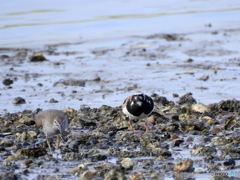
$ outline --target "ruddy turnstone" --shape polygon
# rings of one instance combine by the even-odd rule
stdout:
[[[52,153],[51,147],[49,142],[48,137],[52,136],[57,135],[56,147],[59,148],[60,142],[60,138],[65,141],[66,141],[66,138],[67,132],[65,131],[68,127],[69,122],[68,119],[67,115],[63,112],[58,110],[46,110],[38,113],[35,119],[36,127],[39,128],[45,133],[48,146],[49,146],[50,151],[51,155]]]
[[[134,130],[132,123],[132,120],[137,119],[146,119],[153,110],[154,108],[154,103],[151,97],[148,96],[142,93],[135,93],[135,94],[126,98],[122,106],[122,110],[125,115],[129,117],[129,119],[128,123],[132,132],[135,133]],[[147,122],[145,122],[145,126],[146,130],[145,133],[148,133],[148,129]]]

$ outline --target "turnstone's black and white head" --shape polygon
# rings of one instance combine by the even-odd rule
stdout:
[[[133,132],[134,132],[132,125],[132,121],[130,120],[136,119],[142,119],[147,118],[154,108],[154,103],[151,97],[148,96],[142,93],[135,93],[135,94],[126,98],[122,106],[122,110],[125,115],[129,117],[130,121],[129,122],[130,127]],[[146,132],[148,132],[147,127],[146,128]]]

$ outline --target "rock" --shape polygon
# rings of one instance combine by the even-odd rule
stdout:
[[[123,169],[121,167],[117,167],[117,166],[113,168],[104,175],[104,180],[114,180],[112,179],[117,180],[127,180],[126,176],[125,178],[125,173]]]
[[[208,106],[201,103],[194,103],[196,104],[192,104],[191,110],[197,112],[204,113],[205,112],[209,112],[210,110],[210,108]]]
[[[24,100],[22,97],[17,97],[13,99],[12,103],[15,104],[26,104],[25,98]]]
[[[1,175],[1,178],[4,180],[18,180],[19,179],[17,175],[13,173],[15,172],[14,171],[12,172],[8,172]]]
[[[172,170],[179,173],[180,172],[193,172],[194,170],[193,165],[193,161],[189,159],[185,159],[185,160],[178,161],[175,165],[174,169]]]
[[[58,101],[53,98],[52,97],[49,101],[49,103],[58,103],[60,101]]]
[[[205,75],[203,76],[202,76],[196,80],[208,81],[207,80],[209,79],[209,75]]]
[[[193,154],[200,155],[210,155],[217,152],[215,148],[213,147],[201,145],[194,145],[190,152]]]
[[[190,105],[197,102],[196,101],[192,96],[192,93],[188,93],[184,95],[179,98],[179,101],[176,102],[180,105],[187,103],[185,104],[190,104]]]
[[[6,139],[2,139],[0,142],[0,146],[6,147],[10,147],[13,146],[14,142],[12,140]]]
[[[36,138],[37,137],[37,133],[34,131],[27,131],[23,132],[21,135],[20,133],[16,139],[18,141],[22,142],[29,141]]]
[[[182,62],[187,62],[187,63],[195,61],[191,58],[189,58],[185,60]]]
[[[80,154],[72,152],[68,153],[66,153],[63,157],[62,159],[65,160],[72,161],[73,160],[77,160],[75,161],[79,160],[83,159],[82,158]]]
[[[9,79],[5,79],[1,82],[6,86],[10,86],[9,85],[13,84],[13,80],[12,80],[8,78]]]
[[[193,130],[198,131],[202,131],[210,129],[205,125],[205,123],[194,120],[184,120],[186,121],[182,121],[180,124],[182,128],[183,129],[187,131],[195,131]]]
[[[230,100],[223,100],[218,103],[212,104],[211,107],[212,112],[213,110],[217,111],[222,110],[230,112],[240,112],[240,101],[236,100],[237,99],[234,99]]]
[[[76,172],[80,172],[88,170],[88,167],[84,164],[79,164],[78,166],[71,169],[70,172],[70,173],[74,173],[75,175]]]
[[[234,159],[229,159],[223,162],[224,167],[225,166],[235,166],[235,164],[236,164]]]
[[[169,102],[166,97],[160,96],[157,94],[155,93],[150,96],[153,97],[153,101],[158,104],[163,105],[161,106],[166,106]]]
[[[130,158],[125,158],[121,161],[121,165],[127,170],[132,170],[134,165],[134,161]]]
[[[110,166],[112,167],[107,167],[100,172],[100,177],[101,175],[104,179],[105,180],[127,180],[126,176],[125,175],[125,171],[123,167],[119,166]]]
[[[172,148],[177,146],[177,147],[181,146],[179,145],[185,141],[182,139],[176,139],[172,141],[171,146]]]
[[[79,179],[80,180],[95,180],[92,178],[95,178],[93,177],[98,175],[98,172],[95,170],[91,170],[93,171],[86,171],[82,174],[81,175]]]
[[[43,53],[37,53],[31,56],[29,56],[30,63],[31,62],[40,62],[47,61],[47,59],[41,54]]]
[[[54,83],[53,85],[54,87],[67,86],[76,86],[85,87],[85,80],[75,79],[66,79],[64,80],[59,80],[59,81]]]
[[[10,156],[8,156],[7,160],[18,160],[23,158],[21,154],[20,153],[16,153]]]
[[[229,143],[228,140],[222,137],[214,137],[213,139],[212,137],[211,144],[217,146],[225,145]]]
[[[172,141],[179,138],[178,137],[176,134],[175,134],[173,134],[169,140]]]
[[[22,156],[22,157],[27,158],[38,158],[38,157],[46,155],[47,153],[46,149],[42,147],[35,147],[33,148],[22,149],[21,148],[20,153]]]
[[[4,166],[8,167],[10,170],[10,168],[15,169],[19,168],[18,167],[15,162],[16,161],[4,160],[2,164]]]
[[[134,172],[134,175],[132,175],[128,178],[131,180],[145,180],[145,178],[142,172]]]

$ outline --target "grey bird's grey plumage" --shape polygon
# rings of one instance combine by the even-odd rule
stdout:
[[[57,135],[57,139],[58,137],[56,144],[57,148],[59,148],[60,142],[60,138],[65,141],[66,141],[66,136],[67,134],[66,129],[68,129],[68,125],[69,123],[67,115],[63,112],[58,110],[51,109],[53,110],[48,110],[42,111],[38,113],[35,119],[36,127],[42,130],[46,136],[46,139],[51,152],[52,154],[51,148],[49,143],[48,138],[49,137],[56,135]]]

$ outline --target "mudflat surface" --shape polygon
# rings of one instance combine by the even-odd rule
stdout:
[[[83,41],[76,43],[65,43],[45,46],[43,49],[15,48],[1,48],[1,78],[13,80],[13,84],[6,86],[3,83],[0,90],[2,107],[1,112],[16,112],[20,110],[41,108],[45,109],[54,108],[59,109],[72,108],[77,109],[82,105],[88,105],[91,107],[99,107],[104,104],[112,106],[119,106],[127,96],[132,95],[135,91],[140,91],[150,95],[155,92],[162,95],[175,102],[174,94],[183,95],[188,92],[192,92],[198,101],[207,104],[219,102],[220,100],[233,99],[239,99],[239,94],[237,90],[239,88],[240,58],[239,46],[240,29],[224,30],[199,32],[184,34],[154,34],[150,35],[108,40],[90,41]],[[31,62],[29,57],[37,53],[41,53],[46,59],[46,61],[36,62]],[[21,105],[15,105],[12,103],[13,99],[20,96],[27,102]],[[57,101],[54,103],[49,103],[52,98]]]

